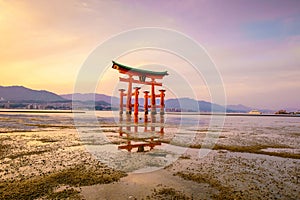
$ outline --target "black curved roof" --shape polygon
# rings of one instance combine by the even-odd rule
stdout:
[[[120,68],[126,71],[130,71],[135,72],[146,75],[148,74],[149,75],[154,75],[163,76],[168,75],[167,71],[159,72],[147,70],[139,69],[128,66],[118,63],[114,61],[111,62],[113,62],[113,66],[116,65]]]

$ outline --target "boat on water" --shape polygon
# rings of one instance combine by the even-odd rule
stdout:
[[[248,114],[253,114],[258,115],[263,113],[257,110],[250,110],[252,111],[248,112]]]

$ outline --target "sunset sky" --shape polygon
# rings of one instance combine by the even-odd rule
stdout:
[[[81,0],[48,1],[44,0],[0,0],[0,86],[20,85],[39,90],[47,90],[60,94],[72,93],[77,74],[87,57],[97,46],[111,37],[123,31],[141,27],[160,27],[175,30],[187,35],[195,40],[204,47],[216,65],[222,77],[226,91],[228,104],[243,104],[251,107],[277,109],[288,107],[300,109],[300,0],[293,0],[226,0],[162,1],[104,0],[100,1],[96,0],[85,1]],[[139,52],[121,58],[117,61],[134,66],[150,63],[162,63],[169,66],[172,72],[172,66],[178,70],[183,66],[180,60],[164,53],[156,52]],[[109,69],[106,76],[100,81],[101,85],[97,92],[112,95],[113,86],[118,76],[113,69]],[[199,79],[199,93],[196,97],[201,100],[210,100],[203,81]],[[194,76],[187,71],[182,68],[182,73],[186,76]],[[171,74],[166,81],[173,82]],[[170,87],[176,87],[175,83],[170,83]]]

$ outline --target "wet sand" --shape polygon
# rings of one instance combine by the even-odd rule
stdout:
[[[82,188],[82,194],[87,199],[119,199],[142,199],[146,199],[152,195],[154,191],[164,187],[171,188],[183,193],[187,199],[299,199],[300,195],[299,191],[300,177],[299,171],[300,161],[293,159],[288,159],[271,156],[243,153],[233,153],[225,151],[214,151],[204,158],[199,159],[197,150],[191,149],[185,156],[164,169],[148,173],[134,174],[130,174],[126,177],[122,178],[120,182],[107,185],[88,186]],[[167,195],[160,199],[168,198],[172,199],[172,195]]]
[[[11,126],[1,127],[0,140],[0,199],[122,199],[300,199],[300,152],[300,129],[297,123],[282,127],[282,125],[266,126],[262,127],[249,125],[243,127],[243,131],[233,129],[234,125],[225,125],[213,150],[203,158],[199,157],[199,148],[208,146],[202,142],[208,130],[204,128],[194,129],[189,127],[185,129],[185,133],[195,133],[196,135],[186,152],[173,162],[160,169],[145,173],[123,172],[119,169],[113,169],[95,158],[86,148],[92,145],[102,145],[94,142],[91,138],[80,138],[73,124],[72,119],[68,117],[10,116],[2,115],[0,120],[10,122]],[[125,140],[116,133],[119,128],[113,123],[107,123],[101,128],[107,136],[120,142]],[[165,134],[162,141],[166,143],[170,142],[171,134],[176,127],[171,125],[165,127]],[[142,155],[150,154],[147,152],[135,153],[133,154]],[[209,134],[216,134],[211,129]],[[182,131],[176,135],[182,135]],[[268,133],[272,133],[272,138]]]

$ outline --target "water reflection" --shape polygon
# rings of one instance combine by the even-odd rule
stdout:
[[[126,120],[123,119],[123,115],[120,115],[119,120],[119,136],[127,140],[127,142],[118,146],[118,149],[126,149],[129,153],[133,149],[137,148],[137,152],[145,152],[153,150],[155,146],[162,144],[158,140],[163,137],[164,133],[164,124],[165,122],[164,115],[159,115],[159,123],[157,123],[156,115],[150,115],[150,119],[148,119],[148,115],[144,115],[143,121],[139,122],[139,119],[137,115],[134,115],[133,120],[131,115],[126,115]]]

